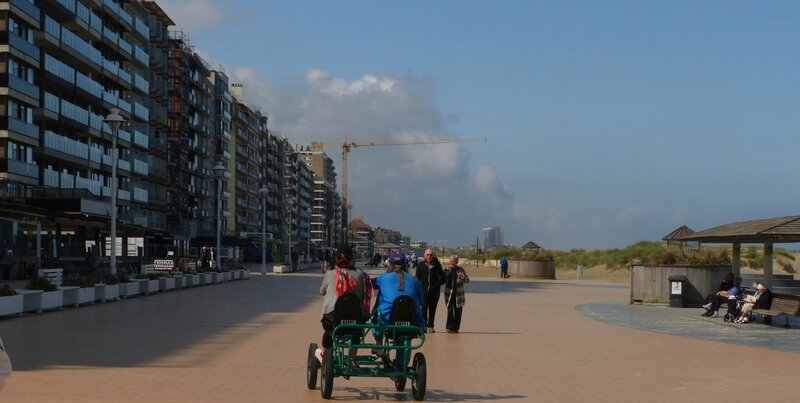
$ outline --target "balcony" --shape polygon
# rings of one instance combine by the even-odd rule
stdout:
[[[133,110],[133,114],[137,116],[146,121],[150,120],[149,119],[149,111],[147,107],[134,101],[133,106],[134,106]]]
[[[19,92],[21,94],[31,98],[38,102],[39,98],[39,87],[20,78],[12,74],[8,74],[8,85],[9,89]]]
[[[49,54],[45,54],[45,70],[58,77],[70,84],[74,84],[75,80],[75,70],[69,66]]]
[[[67,154],[80,158],[85,160],[89,158],[89,148],[87,144],[57,134],[48,130],[49,131],[45,131],[45,147]]]
[[[125,160],[119,159],[118,162],[118,168],[125,171],[130,172],[131,168],[131,166],[130,162]]]
[[[149,147],[149,137],[145,134],[138,131],[134,131],[134,144],[146,149]]]
[[[4,162],[7,164],[6,169],[8,173],[22,176],[35,179],[38,179],[38,166],[34,164],[29,163],[12,159],[3,159],[5,160],[0,160],[0,164]],[[0,168],[2,168],[1,164]]]
[[[38,21],[40,20],[40,12],[39,8],[30,2],[25,0],[11,0],[9,2],[21,11],[34,19]]]
[[[148,203],[148,191],[140,188],[134,187],[134,191],[133,193],[134,197],[134,201],[142,203]]]
[[[16,133],[37,141],[38,143],[39,133],[39,126],[29,123],[22,121],[12,117],[8,117],[8,128],[9,132]]]
[[[9,32],[8,37],[8,43],[12,49],[16,49],[23,53],[26,56],[36,61],[39,61],[39,50],[37,46],[27,41],[15,34]]]
[[[144,176],[147,176],[149,173],[148,165],[146,162],[138,160],[139,159],[134,159],[133,165],[134,171],[135,172]]]

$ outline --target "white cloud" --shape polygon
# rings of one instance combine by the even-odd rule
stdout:
[[[685,207],[678,207],[673,210],[672,215],[672,222],[683,224],[687,222],[687,220],[694,216],[694,212],[690,209]]]
[[[618,221],[630,221],[637,218],[645,215],[648,211],[647,207],[639,206],[633,206],[623,209],[617,216]]]
[[[189,34],[205,30],[211,28],[220,23],[224,16],[223,8],[217,8],[211,0],[159,0],[159,4],[166,13],[176,24],[175,28]]]

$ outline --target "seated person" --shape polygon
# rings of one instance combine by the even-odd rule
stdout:
[[[718,317],[719,315],[718,311],[722,304],[728,304],[728,313],[733,314],[736,304],[736,300],[740,295],[741,290],[740,286],[742,278],[738,277],[733,278],[731,283],[728,283],[729,278],[733,277],[733,273],[728,273],[719,288],[728,287],[727,289],[718,291],[707,299],[708,302],[702,307],[706,309],[706,312],[701,316],[712,317]]]
[[[753,309],[768,309],[771,307],[772,297],[772,292],[761,283],[757,282],[755,287],[756,291],[754,295],[749,295],[745,296],[740,316],[736,319],[735,323],[749,323],[750,319],[750,315]]]
[[[315,350],[315,355],[321,363],[324,350],[332,347],[333,341],[331,334],[336,325],[336,319],[333,314],[336,303],[339,298],[348,293],[354,293],[362,303],[362,318],[367,319],[369,315],[372,292],[372,286],[368,275],[355,267],[354,251],[350,245],[343,245],[337,248],[335,269],[326,271],[319,293],[324,296],[321,321],[324,331],[322,342],[322,348]],[[355,356],[355,351],[351,351],[351,355]],[[358,343],[359,339],[353,342]]]
[[[376,307],[378,312],[373,318],[373,323],[382,324],[390,323],[394,301],[401,296],[409,296],[413,300],[417,319],[415,324],[422,331],[425,325],[421,309],[423,298],[422,288],[417,278],[407,272],[405,256],[399,252],[392,252],[388,260],[387,271],[372,280],[372,285],[377,290]],[[378,345],[383,344],[383,333],[378,329],[372,329]],[[380,356],[381,351],[372,351]]]

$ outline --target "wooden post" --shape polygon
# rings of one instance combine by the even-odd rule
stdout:
[[[734,242],[732,246],[732,271],[735,276],[740,276],[741,268],[741,242]]]
[[[773,265],[773,246],[772,242],[765,242],[764,247],[764,283],[767,288],[772,289]]]

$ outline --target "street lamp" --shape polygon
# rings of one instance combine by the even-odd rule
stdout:
[[[311,259],[310,247],[311,241],[310,242],[311,236],[311,218],[312,208],[308,207],[310,208],[307,208],[308,218],[308,229],[307,246],[306,263],[309,263]]]
[[[262,220],[262,266],[261,271],[262,275],[267,275],[266,254],[266,225],[267,197],[269,193],[269,188],[265,185],[259,189],[259,193],[264,199],[263,203]]]
[[[116,276],[116,235],[117,213],[117,162],[118,158],[117,153],[117,141],[118,131],[120,127],[125,121],[124,117],[119,114],[120,110],[116,108],[112,108],[109,114],[104,118],[104,122],[108,124],[112,131],[112,168],[111,191],[111,220],[110,273]]]
[[[216,245],[215,263],[217,271],[221,270],[221,237],[222,215],[222,203],[221,199],[222,193],[222,181],[227,171],[225,164],[221,161],[217,161],[213,169],[215,174],[218,179],[217,206],[217,222]]]

